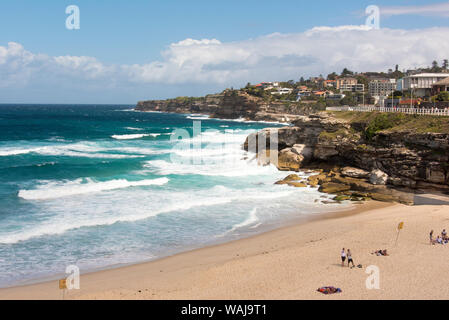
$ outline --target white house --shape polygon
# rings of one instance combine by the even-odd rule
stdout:
[[[280,88],[276,91],[271,93],[274,95],[276,94],[283,95],[292,93],[293,89],[289,88]]]
[[[417,74],[404,77],[403,82],[403,90],[413,90],[413,96],[419,97],[423,97],[431,94],[431,90],[433,85],[440,81],[445,79],[445,78],[449,77],[449,73],[420,73],[422,74]]]

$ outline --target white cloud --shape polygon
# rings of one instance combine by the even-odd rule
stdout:
[[[72,75],[77,74],[80,76],[85,76],[86,78],[93,79],[104,77],[113,74],[115,70],[114,66],[107,67],[97,60],[96,58],[83,56],[60,56],[52,58],[55,63],[56,70],[64,74],[68,74]]]
[[[35,54],[25,50],[21,44],[10,42],[7,47],[0,46],[0,87],[6,87],[14,85],[20,85],[27,82],[33,75],[37,71],[45,64],[47,57],[43,55]]]
[[[340,71],[345,67],[358,71],[383,71],[398,64],[403,68],[410,68],[429,65],[434,59],[441,60],[449,56],[449,39],[445,36],[449,33],[449,28],[435,28],[419,30],[397,30],[391,29],[371,30],[365,26],[341,26],[337,27],[317,27],[303,33],[289,34],[273,34],[250,40],[226,43],[186,40],[189,45],[172,44],[163,54],[163,60],[145,65],[138,65],[123,68],[137,81],[150,82],[185,83],[190,82],[241,83],[247,81],[259,81],[265,79],[296,79],[301,75],[310,75],[335,71]]]
[[[390,16],[403,15],[417,15],[432,16],[436,16],[449,17],[449,2],[440,3],[432,4],[417,6],[395,6],[385,7],[381,8],[381,14]]]
[[[35,54],[24,49],[22,45],[14,42],[10,42],[7,47],[0,46],[0,87],[19,86],[24,86],[32,82],[48,81],[56,77],[67,81],[77,79],[92,79],[99,79],[117,75],[115,66],[106,66],[93,57],[61,56],[53,57],[43,54]]]
[[[215,39],[207,39],[197,40],[189,38],[187,39],[186,39],[177,43],[173,44],[173,46],[182,46],[201,45],[207,45],[216,44],[218,45],[222,43],[219,40]]]
[[[68,86],[78,82],[78,86],[88,88],[106,86],[120,89],[141,86],[149,86],[157,84],[174,85],[183,85],[184,89],[189,85],[214,85],[218,88],[242,85],[249,81],[278,80],[298,79],[302,75],[307,76],[341,71],[345,67],[358,71],[383,71],[397,64],[402,68],[412,68],[416,66],[428,66],[434,59],[441,60],[449,57],[449,28],[435,28],[416,30],[404,30],[390,29],[370,30],[364,26],[341,26],[337,27],[317,27],[301,33],[283,34],[277,33],[249,40],[223,43],[215,39],[204,39],[200,40],[188,39],[172,44],[161,53],[161,59],[145,64],[123,65],[107,65],[93,57],[60,56],[56,57],[32,53],[24,49],[20,44],[10,43],[5,47],[0,46],[0,87],[31,86],[39,81],[40,87],[47,83],[51,86]]]

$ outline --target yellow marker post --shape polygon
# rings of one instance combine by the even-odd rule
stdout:
[[[67,280],[65,279],[61,279],[63,280],[59,280],[59,289],[62,290],[63,290],[63,301],[65,298],[65,291],[67,288]]]
[[[404,222],[400,222],[398,226],[398,232],[395,244],[396,247],[397,245],[398,240],[400,233],[400,232],[404,227]]]

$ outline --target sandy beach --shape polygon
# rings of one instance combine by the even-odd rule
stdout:
[[[82,275],[80,290],[73,290],[65,294],[65,299],[369,299],[449,299],[449,278],[445,275],[449,252],[449,245],[430,246],[428,237],[432,228],[437,235],[445,228],[449,229],[449,205],[421,205],[412,207],[396,204],[369,202],[350,211],[328,215],[317,220],[287,227],[249,238],[180,254],[152,262]],[[57,280],[44,283],[0,290],[0,299],[62,299],[62,293],[58,288]],[[380,290],[370,290],[366,289],[366,266],[378,266],[380,273]],[[340,252],[343,247],[352,249],[355,265],[362,264],[363,268],[341,267]],[[344,292],[326,297],[316,291],[319,286],[337,286]],[[388,249],[390,256],[381,258],[370,253],[378,249]],[[399,222],[404,222],[404,227],[395,246]]]

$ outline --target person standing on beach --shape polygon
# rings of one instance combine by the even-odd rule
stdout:
[[[343,248],[341,252],[342,267],[344,267],[344,263],[346,259],[346,255],[345,248]]]
[[[355,267],[352,257],[352,253],[351,252],[349,248],[347,251],[348,264],[348,268],[351,262],[352,263],[352,267]]]
[[[433,237],[434,230],[431,230],[430,235],[430,244],[433,245],[434,244]]]

